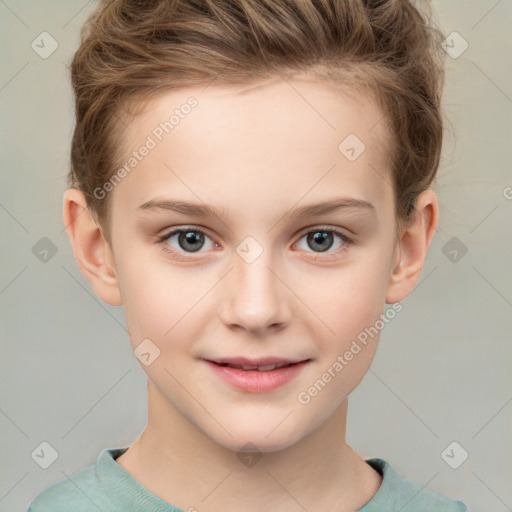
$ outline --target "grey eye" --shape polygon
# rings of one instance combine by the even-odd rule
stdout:
[[[200,251],[205,245],[205,241],[210,240],[212,248],[214,244],[206,234],[197,229],[178,229],[169,233],[165,238],[166,243],[176,250],[192,253]],[[178,246],[177,247],[171,243],[173,240],[177,240]]]
[[[308,250],[303,247],[300,247],[300,242],[305,239],[308,248],[313,250],[315,252],[325,252],[335,246],[335,249],[342,247],[347,240],[345,236],[332,230],[317,229],[308,233],[303,237],[301,239],[298,244],[299,248],[303,250]],[[336,244],[336,238],[340,239],[341,243]]]

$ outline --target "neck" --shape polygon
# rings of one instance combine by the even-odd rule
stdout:
[[[302,510],[353,511],[363,506],[377,491],[382,479],[345,441],[347,400],[319,427],[296,443],[280,451],[241,455],[216,443],[174,409],[153,384],[148,379],[148,425],[140,437],[116,461],[147,489],[161,499],[184,510],[195,509],[205,512],[223,510],[227,512],[243,510],[247,512],[266,510],[283,511]],[[261,457],[255,463],[255,456]]]

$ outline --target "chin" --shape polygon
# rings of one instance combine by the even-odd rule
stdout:
[[[283,425],[279,425],[279,421],[274,421],[256,424],[252,423],[243,424],[239,423],[225,426],[228,431],[232,434],[232,437],[223,430],[221,434],[218,430],[215,435],[208,435],[212,440],[225,448],[237,453],[250,452],[254,452],[269,453],[283,450],[291,446],[302,439],[304,435],[290,423],[286,429]],[[267,427],[271,422],[272,426],[267,428]]]

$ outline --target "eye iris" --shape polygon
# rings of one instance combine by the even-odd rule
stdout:
[[[332,246],[333,242],[333,235],[334,234],[320,231],[316,231],[309,234],[307,238],[308,245],[312,248],[314,248],[311,243],[316,244],[320,244],[316,248],[319,248],[319,252],[323,252],[327,250]],[[328,243],[325,243],[327,239]]]
[[[188,231],[184,231],[179,233],[178,242],[182,249],[192,251],[190,252],[195,252],[199,250],[204,242],[204,236],[201,232]]]
[[[180,231],[178,234],[178,243],[182,249],[191,252],[195,252],[199,251],[204,243],[204,234],[199,231]],[[324,252],[331,248],[333,244],[333,239],[334,237],[332,232],[320,231],[309,232],[307,236],[307,244],[313,249],[319,252]]]

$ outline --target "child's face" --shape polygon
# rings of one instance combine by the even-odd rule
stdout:
[[[381,112],[372,99],[361,95],[336,93],[317,82],[297,80],[290,83],[276,81],[241,95],[232,89],[211,86],[166,94],[154,100],[146,112],[131,123],[126,139],[126,159],[151,137],[157,144],[112,191],[112,245],[115,267],[133,348],[149,338],[161,353],[144,371],[171,407],[217,443],[237,450],[249,441],[265,452],[293,445],[330,417],[360,381],[368,369],[376,349],[378,336],[368,337],[366,346],[357,339],[359,334],[379,321],[389,290],[390,277],[399,259],[385,127]],[[222,369],[210,361],[243,358],[250,360],[263,359],[305,362],[291,371],[279,370],[267,373],[243,370],[231,371],[233,380],[243,372],[238,385],[221,377]],[[149,202],[177,201],[215,208],[222,216],[179,213],[166,208],[140,208]],[[199,101],[160,142],[154,130],[192,95]],[[338,200],[349,205],[329,212],[298,217],[293,210]],[[352,137],[343,154],[337,146],[350,134],[355,134],[367,147],[353,162],[362,146]],[[175,233],[168,241],[157,241],[178,226],[189,230],[188,239]],[[325,377],[323,387],[316,382],[330,369],[331,378]],[[352,359],[343,355],[352,348]],[[204,240],[195,228],[205,231]],[[308,391],[316,384],[320,391]]]

